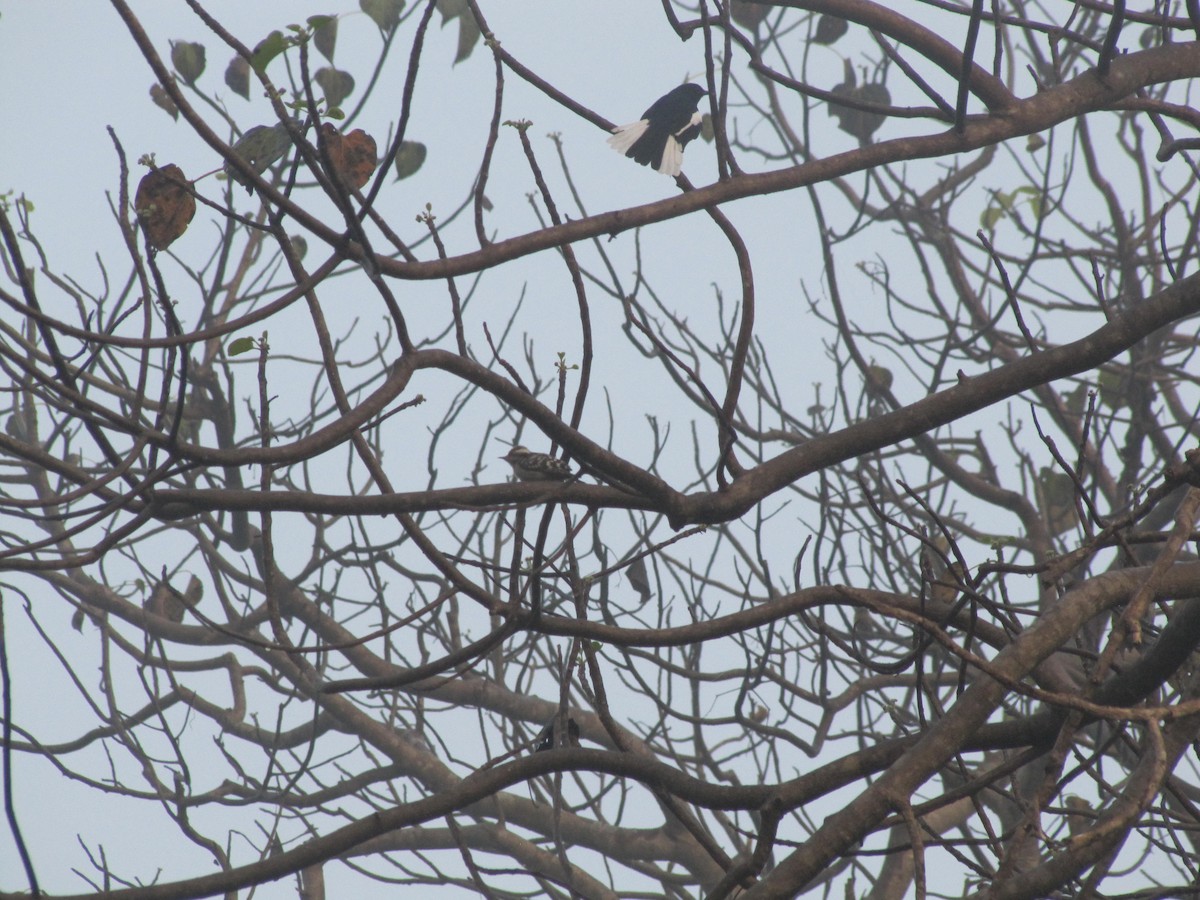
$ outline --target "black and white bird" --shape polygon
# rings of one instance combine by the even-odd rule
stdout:
[[[680,174],[684,146],[700,134],[702,115],[698,110],[699,99],[708,92],[698,84],[689,83],[677,87],[653,103],[644,113],[639,121],[616,128],[607,143],[617,151],[643,165],[650,165],[662,174],[676,176]]]
[[[566,481],[574,477],[574,473],[564,461],[548,454],[533,452],[520,445],[515,445],[502,459],[510,464],[517,479],[521,481]]]
[[[543,752],[551,750],[557,746],[580,747],[580,729],[578,724],[572,716],[567,718],[566,740],[561,740],[558,733],[558,713],[545,726],[535,739],[536,743],[534,752]]]

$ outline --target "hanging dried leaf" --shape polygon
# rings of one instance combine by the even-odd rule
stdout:
[[[823,14],[818,19],[813,38],[814,43],[825,45],[831,45],[847,33],[848,29],[848,22],[843,18],[830,14]]]
[[[839,120],[839,128],[857,138],[864,145],[870,143],[873,134],[883,123],[886,118],[886,114],[856,109],[830,100],[830,114]],[[886,106],[890,105],[890,93],[884,84],[872,83],[858,87],[852,66],[848,60],[845,63],[845,81],[834,87],[832,93],[850,100]]]
[[[249,100],[249,81],[250,65],[248,61],[240,56],[235,56],[230,62],[226,69],[224,79],[227,86],[236,93],[244,98]]]
[[[403,141],[400,146],[395,159],[396,180],[400,180],[409,177],[417,172],[421,167],[426,158],[427,148],[423,143],[412,141]]]
[[[360,0],[360,7],[365,14],[372,19],[383,33],[390,34],[398,25],[401,13],[404,7],[404,0]]]
[[[626,574],[629,584],[638,594],[643,602],[648,601],[652,594],[648,571],[644,557],[640,557],[628,566]]]
[[[171,115],[173,119],[178,120],[179,116],[179,111],[175,103],[165,89],[160,84],[156,83],[151,86],[149,93],[153,103]]]
[[[183,41],[171,42],[171,58],[173,67],[185,83],[194,84],[204,71],[206,64],[206,53],[204,45],[199,43]]]
[[[343,136],[331,123],[324,123],[321,127],[322,134],[333,169],[345,184],[352,189],[359,189],[366,184],[377,166],[377,149],[375,140],[360,128]]]
[[[360,128],[342,136],[343,162],[339,173],[348,186],[354,189],[361,189],[370,179],[378,164],[377,146],[373,137]]]
[[[313,43],[320,54],[332,63],[336,44],[338,29],[338,18],[334,15],[314,15],[307,18],[309,26],[313,29]]]
[[[150,595],[143,603],[143,608],[152,614],[163,617],[175,623],[181,623],[185,615],[187,608],[183,595],[167,581],[165,567],[163,577],[153,589]]]
[[[151,245],[158,250],[165,249],[186,231],[196,211],[195,199],[187,188],[189,183],[178,165],[171,164],[151,171],[141,179],[135,197],[135,210]]]
[[[768,6],[750,2],[746,0],[732,0],[730,9],[733,20],[742,27],[754,30],[763,21],[770,10]]]
[[[328,107],[339,107],[345,98],[353,91],[355,84],[353,77],[349,73],[330,67],[322,67],[313,74],[314,81],[321,87]]]

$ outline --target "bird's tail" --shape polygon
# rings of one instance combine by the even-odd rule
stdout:
[[[606,141],[615,150],[625,156],[629,150],[645,133],[649,124],[643,119],[633,123],[617,127],[612,136]]]

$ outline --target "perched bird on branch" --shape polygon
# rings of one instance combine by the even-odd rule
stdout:
[[[700,85],[689,83],[677,87],[653,103],[643,114],[639,121],[616,128],[607,143],[617,151],[643,165],[649,165],[661,173],[673,176],[680,175],[683,150],[687,143],[700,135],[702,116],[698,109],[700,98],[707,93]]]
[[[580,729],[578,724],[572,716],[567,719],[566,735],[564,741],[558,731],[558,713],[545,726],[535,739],[536,743],[535,752],[543,752],[553,749],[557,746],[580,747]]]
[[[510,464],[518,481],[567,481],[574,477],[574,474],[565,462],[548,454],[533,452],[520,445],[515,445],[502,459]]]

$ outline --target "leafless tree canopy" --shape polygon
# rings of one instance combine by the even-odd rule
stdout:
[[[64,271],[20,184],[3,202],[1,503],[4,771],[11,850],[0,891],[135,898],[231,896],[269,882],[305,897],[438,896],[626,898],[1194,897],[1200,858],[1200,565],[1193,552],[1200,501],[1197,231],[1200,11],[1196,3],[723,0],[664,3],[637,46],[687,47],[707,118],[676,183],[605,149],[605,134],[637,112],[605,94],[606,73],[571,82],[521,54],[536,41],[586,42],[596,6],[580,4],[578,32],[553,35],[501,0],[373,1],[274,35],[233,33],[196,0],[192,33],[167,46],[120,0],[110,3],[130,36],[114,63],[143,70],[178,156],[211,162],[209,175],[111,134],[105,182],[113,214],[88,233],[119,241],[98,275]],[[85,795],[94,808],[36,840],[31,784]],[[516,481],[501,458],[515,444],[565,459],[571,479]],[[109,860],[115,822],[149,848],[142,858]],[[427,138],[455,115],[456,147]],[[53,720],[33,710],[44,689],[57,695]],[[660,70],[644,105],[679,81]],[[349,39],[376,55],[338,52]]]

